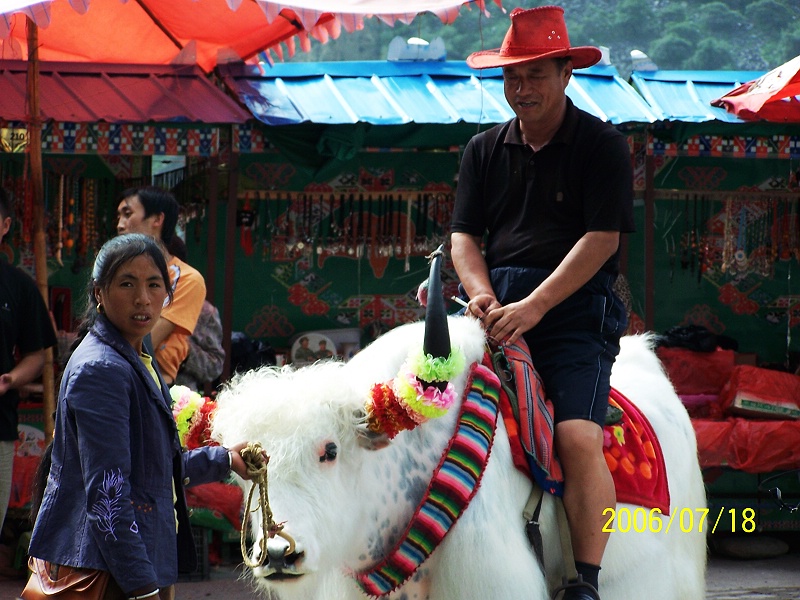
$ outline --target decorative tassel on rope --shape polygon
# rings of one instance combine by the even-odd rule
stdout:
[[[65,177],[62,173],[59,179],[59,189],[57,199],[56,211],[57,217],[57,233],[55,247],[55,258],[59,266],[63,267],[62,255],[64,223],[63,219],[64,211]]]

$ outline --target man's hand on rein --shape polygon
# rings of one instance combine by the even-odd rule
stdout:
[[[467,306],[466,314],[474,317],[483,322],[486,315],[494,309],[502,306],[493,295],[486,293],[477,295],[473,298],[471,298]]]

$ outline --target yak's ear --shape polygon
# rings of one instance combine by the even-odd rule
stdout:
[[[390,443],[389,437],[384,433],[375,432],[368,428],[366,411],[362,410],[358,410],[355,414],[357,422],[356,429],[356,439],[359,446],[367,450],[379,450],[387,447]]]

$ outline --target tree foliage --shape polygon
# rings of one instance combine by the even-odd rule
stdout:
[[[630,51],[636,49],[643,51],[662,69],[701,69],[768,70],[800,54],[800,1],[791,0],[562,0],[572,45],[604,46],[609,48],[612,62],[624,76],[631,70]],[[454,24],[445,26],[432,14],[419,15],[410,25],[397,23],[393,28],[375,18],[366,19],[364,30],[342,35],[324,45],[314,42],[310,53],[299,52],[286,61],[386,60],[389,42],[396,36],[404,38],[418,37],[428,40],[441,37],[446,44],[448,60],[464,60],[472,51],[499,47],[509,24],[508,16],[491,1],[486,1],[488,15],[474,6],[464,5]],[[525,5],[530,7],[552,3],[537,1]],[[508,12],[515,5],[506,1],[503,5]]]

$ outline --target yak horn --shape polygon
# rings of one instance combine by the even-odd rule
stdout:
[[[430,267],[428,282],[424,340],[423,347],[424,353],[435,358],[447,359],[451,352],[451,344],[441,279],[441,264],[444,254],[442,244],[428,256]],[[441,383],[446,385],[446,382],[436,382]]]

